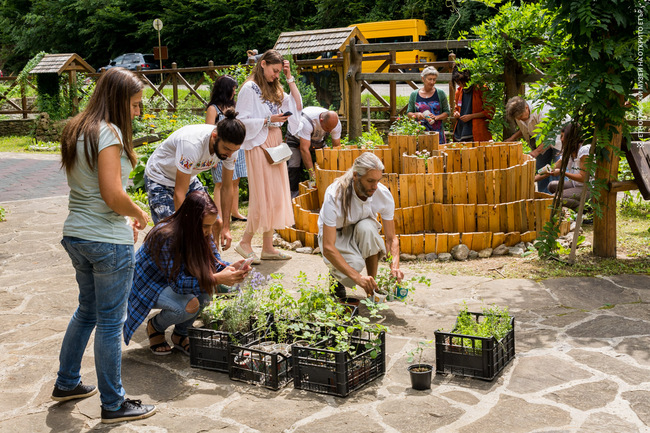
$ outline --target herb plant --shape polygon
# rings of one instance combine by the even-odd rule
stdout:
[[[392,124],[389,130],[391,134],[400,135],[418,135],[422,133],[426,128],[418,122],[406,116],[403,117],[398,117],[396,121]]]
[[[477,321],[474,315],[469,312],[467,304],[463,301],[463,307],[457,317],[456,325],[452,333],[471,336],[488,338],[493,337],[498,341],[502,339],[512,329],[511,318],[507,307],[501,308],[495,305],[488,307],[483,307],[483,316]],[[477,339],[474,343],[474,349],[481,349],[481,341]],[[462,338],[463,345],[467,346],[471,346],[472,342]]]
[[[419,341],[416,347],[407,353],[407,362],[413,363],[417,355],[417,365],[422,365],[422,356],[425,349],[432,347],[434,347],[434,340],[429,340],[427,341]]]

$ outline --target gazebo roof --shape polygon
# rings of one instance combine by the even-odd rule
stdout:
[[[78,55],[74,53],[67,53],[63,54],[46,54],[36,66],[30,72],[34,74],[45,73],[55,73],[60,74],[64,72],[69,72],[73,71],[78,72],[82,72],[95,73],[95,69],[91,66]]]
[[[345,27],[343,28],[337,28],[292,32],[285,32],[281,33],[276,42],[274,48],[284,55],[289,54],[294,55],[320,53],[330,51],[342,51],[352,37],[357,37],[362,43],[367,43],[367,41],[360,31],[355,27]]]

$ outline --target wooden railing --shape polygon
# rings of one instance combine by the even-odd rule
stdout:
[[[19,83],[16,76],[7,76],[5,77],[0,77],[0,83],[4,84],[11,83],[5,91],[0,92],[0,108],[7,104],[9,105],[9,109],[0,109],[0,115],[21,115],[25,120],[30,114],[38,112],[34,108],[33,99],[31,102],[27,96],[27,88],[37,89],[32,80],[27,80],[27,84]],[[11,98],[7,95],[17,87],[20,87],[20,92],[19,103],[14,100],[18,98]]]

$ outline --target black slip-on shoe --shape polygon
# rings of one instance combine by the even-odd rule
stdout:
[[[102,408],[101,413],[101,422],[107,424],[143,419],[152,416],[156,411],[156,405],[150,405],[142,404],[141,400],[137,400],[125,399],[120,408],[115,411],[109,411]]]
[[[62,390],[55,386],[51,396],[52,400],[61,402],[75,399],[79,399],[89,397],[97,393],[96,387],[92,385],[85,385],[81,382],[73,389],[66,391]]]

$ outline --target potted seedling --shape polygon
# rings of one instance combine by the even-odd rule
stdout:
[[[425,285],[430,286],[431,280],[424,276],[416,276],[406,279],[406,278],[399,282],[397,280],[391,273],[390,268],[382,266],[378,271],[376,279],[380,295],[385,294],[388,301],[398,300],[399,301],[405,302],[409,293],[415,293],[415,283],[427,284]],[[386,260],[390,264],[390,255]]]
[[[433,346],[433,340],[429,340],[427,341],[419,341],[416,347],[407,353],[408,357],[407,360],[410,364],[417,358],[417,363],[409,366],[408,370],[410,374],[411,385],[414,390],[423,390],[430,389],[432,378],[433,366],[429,364],[422,364],[422,357],[424,350]]]

